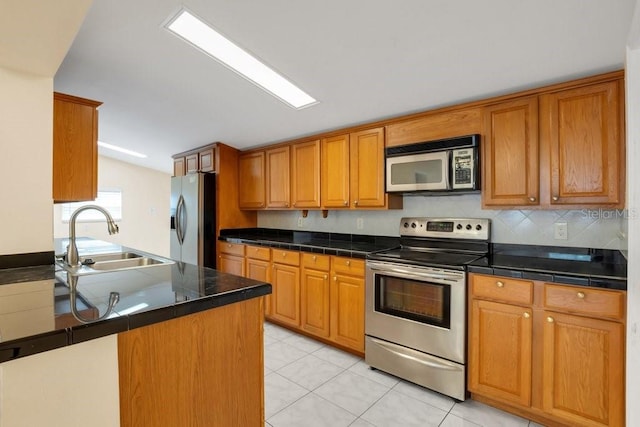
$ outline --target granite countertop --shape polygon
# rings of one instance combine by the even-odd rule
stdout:
[[[186,263],[176,262],[172,264],[135,269],[102,273],[77,277],[76,307],[87,324],[79,321],[72,315],[70,289],[67,283],[67,273],[60,267],[53,265],[0,270],[0,307],[5,306],[3,313],[7,312],[7,306],[11,305],[14,309],[8,309],[12,318],[0,317],[0,362],[120,332],[271,293],[270,284],[228,274]],[[90,239],[78,239],[79,254],[115,252],[132,249]],[[120,297],[111,314],[105,320],[91,321],[106,313],[110,292],[118,292]],[[66,245],[66,239],[56,240],[56,254]]]
[[[400,245],[399,238],[395,237],[361,235],[338,233],[313,232],[257,228],[233,229],[221,230],[219,240],[234,243],[240,243],[284,249],[356,258],[365,258],[369,253],[392,248]]]

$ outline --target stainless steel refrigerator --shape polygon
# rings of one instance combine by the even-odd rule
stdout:
[[[216,175],[212,173],[196,173],[178,177],[171,177],[171,227],[170,250],[171,258],[175,260],[207,267],[215,268],[216,258]]]

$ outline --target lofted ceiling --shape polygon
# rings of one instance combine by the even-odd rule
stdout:
[[[219,140],[242,150],[344,127],[622,68],[635,0],[404,0],[397,2],[377,0],[324,1],[248,0],[94,0],[79,32],[54,79],[55,90],[100,101],[99,140],[148,154],[148,159],[137,159],[100,149],[102,154],[167,172],[172,171],[172,154]],[[296,111],[168,32],[163,25],[180,10],[184,6],[319,100],[318,104]]]

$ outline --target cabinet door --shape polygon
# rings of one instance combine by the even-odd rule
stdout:
[[[615,81],[548,94],[541,97],[541,107],[544,119],[541,123],[541,136],[549,143],[550,159],[550,205],[587,204],[602,204],[614,206],[623,206],[622,180],[624,176],[624,144],[621,127],[622,120],[619,82]]]
[[[271,282],[271,266],[270,262],[248,258],[246,260],[246,277],[256,280],[269,283]],[[267,316],[271,314],[271,296],[267,295],[265,298],[264,311]]]
[[[319,336],[329,338],[330,311],[329,307],[330,301],[329,276],[329,272],[304,268],[303,267],[301,281],[301,326],[306,331]]]
[[[174,159],[174,176],[184,176],[186,172],[185,171],[185,157],[181,157],[179,158]]]
[[[349,134],[322,139],[321,158],[322,156],[321,193],[322,207],[327,208],[349,207],[349,169],[350,165],[349,158]]]
[[[240,155],[238,160],[239,176],[239,204],[240,208],[248,209],[265,208],[265,186],[266,182],[265,169],[265,155],[264,151],[259,151]]]
[[[199,168],[199,158],[197,153],[195,154],[189,155],[185,157],[186,165],[186,173],[193,173],[198,172]]]
[[[552,312],[544,312],[545,318],[543,334],[544,349],[543,364],[543,410],[563,419],[570,425],[601,426],[623,426],[625,417],[624,396],[624,326],[620,323]]]
[[[385,207],[384,156],[384,128],[377,128],[350,134],[350,176],[351,206],[356,208],[375,207]]]
[[[532,309],[518,306],[473,299],[472,304],[469,337],[470,354],[469,371],[469,390],[481,395],[527,406],[531,405],[532,345]]]
[[[55,202],[89,201],[97,198],[97,138],[98,114],[97,107],[102,103],[67,95],[55,93],[53,104],[53,182],[52,195]]]
[[[360,352],[364,352],[364,295],[365,293],[363,276],[353,276],[334,273],[332,275],[330,295],[331,303],[331,315],[330,338],[335,342]]]
[[[486,107],[484,111],[484,139],[482,143],[482,157],[483,183],[482,199],[484,207],[516,206],[539,205],[539,145],[538,130],[538,100],[536,96]]]
[[[199,170],[202,172],[211,172],[215,170],[215,152],[213,147],[201,151],[198,153],[199,165]]]
[[[292,145],[291,168],[292,173],[291,180],[291,190],[292,206],[295,208],[320,208],[320,140],[316,140],[308,142]]]
[[[272,284],[273,288],[272,301],[272,317],[276,320],[295,327],[300,327],[300,267],[273,263],[272,266]]]
[[[233,255],[226,254],[222,253],[224,254],[219,255],[218,260],[217,270],[227,273],[239,276],[244,276],[245,272],[244,257]]]
[[[290,148],[287,146],[268,150],[265,151],[266,169],[267,182],[266,185],[267,196],[266,205],[267,208],[288,208],[290,205]]]

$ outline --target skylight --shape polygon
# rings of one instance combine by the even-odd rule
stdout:
[[[166,24],[167,29],[255,84],[292,107],[298,109],[317,103],[315,99],[273,70],[248,53],[186,10],[182,10]]]

